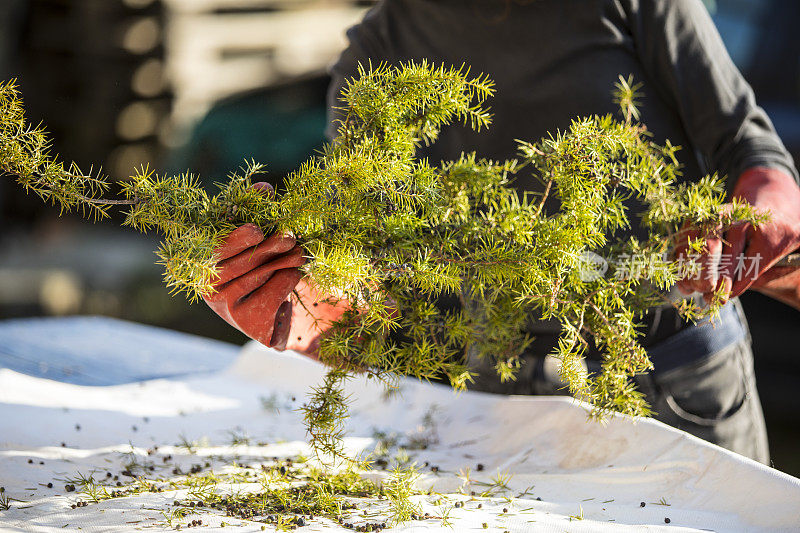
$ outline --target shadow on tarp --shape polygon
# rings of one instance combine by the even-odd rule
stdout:
[[[235,345],[192,335],[105,317],[68,317],[53,318],[16,319],[0,321],[0,366],[20,373],[78,385],[107,386],[154,379],[217,372],[229,366],[235,359],[241,348]]]

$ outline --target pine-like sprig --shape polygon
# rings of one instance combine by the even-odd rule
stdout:
[[[108,182],[63,166],[48,154],[49,143],[41,128],[28,128],[14,82],[0,86],[1,170],[48,201],[103,217],[109,203],[129,204],[125,223],[141,231],[157,230],[165,237],[158,252],[169,288],[195,298],[210,291],[215,275],[215,248],[232,229],[245,222],[296,235],[310,260],[303,268],[322,291],[342,296],[352,307],[322,340],[320,358],[333,368],[304,409],[310,437],[327,455],[341,455],[342,422],[347,413],[342,384],[348,373],[356,370],[390,383],[401,374],[428,380],[445,378],[456,388],[465,388],[472,378],[466,359],[473,355],[490,359],[503,381],[513,380],[524,348],[532,341],[523,329],[532,314],[560,321],[563,331],[554,355],[561,359],[563,377],[573,395],[591,403],[597,416],[613,411],[643,416],[649,408],[630,378],[653,367],[638,340],[637,322],[645,310],[664,301],[664,293],[678,281],[680,265],[669,256],[687,220],[710,234],[739,220],[760,221],[750,206],[737,201],[727,210],[721,180],[715,177],[684,183],[675,155],[678,147],[655,145],[637,120],[637,85],[621,77],[615,93],[623,118],[595,116],[576,119],[567,130],[533,143],[519,142],[519,160],[491,162],[469,152],[436,168],[414,154],[419,144],[435,142],[441,128],[457,120],[481,130],[492,120],[485,102],[493,93],[493,84],[485,75],[470,79],[468,69],[438,67],[423,63],[362,68],[343,88],[337,139],[286,179],[286,193],[269,198],[250,187],[262,167],[252,162],[209,195],[190,174],[162,177],[143,167],[121,185],[122,200],[104,200]],[[589,376],[581,363],[591,337],[605,355],[601,373]],[[514,175],[529,171],[542,182],[543,194],[519,194],[513,187]],[[592,254],[637,260],[617,262],[598,275],[586,276],[586,258]],[[692,319],[715,313],[719,300],[702,309],[685,302],[677,305]],[[635,223],[645,226],[648,239],[617,238]],[[460,307],[446,311],[433,301],[446,297],[460,301]],[[644,209],[633,221],[626,205],[635,199]],[[553,196],[561,207],[551,212],[545,207]],[[703,238],[693,243],[696,251],[702,250]]]
[[[44,200],[60,207],[62,213],[66,211],[78,210],[84,215],[94,218],[101,218],[107,215],[108,204],[95,201],[108,190],[108,184],[102,177],[83,173],[74,163],[66,167],[50,154],[51,144],[43,127],[30,125],[25,119],[24,111],[15,80],[0,83],[0,163],[0,174],[13,175],[25,190],[33,192]]]

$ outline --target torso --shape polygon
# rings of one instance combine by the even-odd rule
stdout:
[[[687,136],[673,103],[650,82],[646,70],[637,57],[635,45],[626,24],[625,13],[614,0],[530,0],[526,2],[511,2],[506,12],[502,0],[389,0],[380,4],[362,25],[362,32],[379,40],[375,43],[382,57],[372,58],[392,62],[426,59],[437,64],[470,66],[472,74],[485,73],[496,82],[497,95],[489,101],[494,118],[489,131],[474,132],[460,125],[446,127],[435,145],[420,150],[433,161],[456,159],[463,151],[476,151],[481,158],[506,159],[516,156],[515,139],[534,141],[568,127],[573,118],[594,114],[619,113],[612,96],[612,90],[620,75],[644,82],[645,97],[642,101],[642,120],[654,134],[657,143],[666,139],[685,148],[680,155],[687,178],[696,179],[701,173],[697,158],[689,146]],[[541,185],[532,177],[521,172],[516,185],[521,190],[537,190]]]

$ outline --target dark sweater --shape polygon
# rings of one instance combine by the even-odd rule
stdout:
[[[743,170],[755,166],[778,167],[797,178],[797,169],[763,110],[756,105],[753,92],[730,59],[711,18],[700,0],[415,0],[382,0],[368,13],[362,22],[348,31],[349,45],[331,70],[333,79],[329,94],[329,109],[335,105],[345,79],[355,75],[358,62],[389,63],[426,59],[437,64],[469,65],[474,74],[485,73],[496,82],[497,95],[489,101],[494,117],[489,130],[477,133],[459,125],[445,127],[435,145],[420,150],[433,161],[456,159],[463,151],[476,151],[481,158],[506,159],[516,156],[515,139],[536,141],[551,132],[567,128],[574,117],[618,112],[611,93],[618,76],[632,74],[635,80],[643,82],[642,119],[659,144],[666,139],[684,148],[678,154],[686,181],[714,172],[730,176],[729,189]],[[676,314],[663,309],[647,319],[650,342],[662,339],[686,325]],[[527,173],[521,171],[515,183],[520,190],[536,190],[542,185]],[[531,330],[556,332],[557,326],[538,323]],[[327,133],[331,138],[336,128],[332,122]]]
[[[732,62],[701,0],[519,0],[507,3],[503,0],[382,0],[368,13],[362,23],[348,30],[349,45],[332,69],[333,80],[328,103],[334,105],[345,78],[355,75],[357,62],[390,62],[427,59],[438,64],[469,65],[474,73],[485,73],[496,82],[497,94],[489,103],[495,119],[488,131],[475,133],[462,126],[448,126],[434,145],[422,151],[433,161],[455,159],[463,151],[476,151],[480,157],[503,159],[516,157],[515,139],[535,141],[553,131],[566,128],[574,117],[618,112],[610,93],[620,74],[645,83],[641,118],[659,143],[666,139],[684,148],[679,155],[686,179],[693,180],[712,171],[731,176],[730,183],[746,168],[761,165],[781,168],[797,178],[795,166],[763,110],[757,106],[751,89]],[[523,173],[518,179],[519,190],[534,190],[540,184]]]

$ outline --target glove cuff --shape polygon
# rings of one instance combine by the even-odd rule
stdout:
[[[756,200],[760,192],[779,192],[784,191],[792,193],[798,188],[798,184],[794,177],[788,174],[781,169],[769,167],[763,167],[760,166],[747,169],[740,175],[733,189],[732,197],[740,198],[746,200],[756,206]]]

